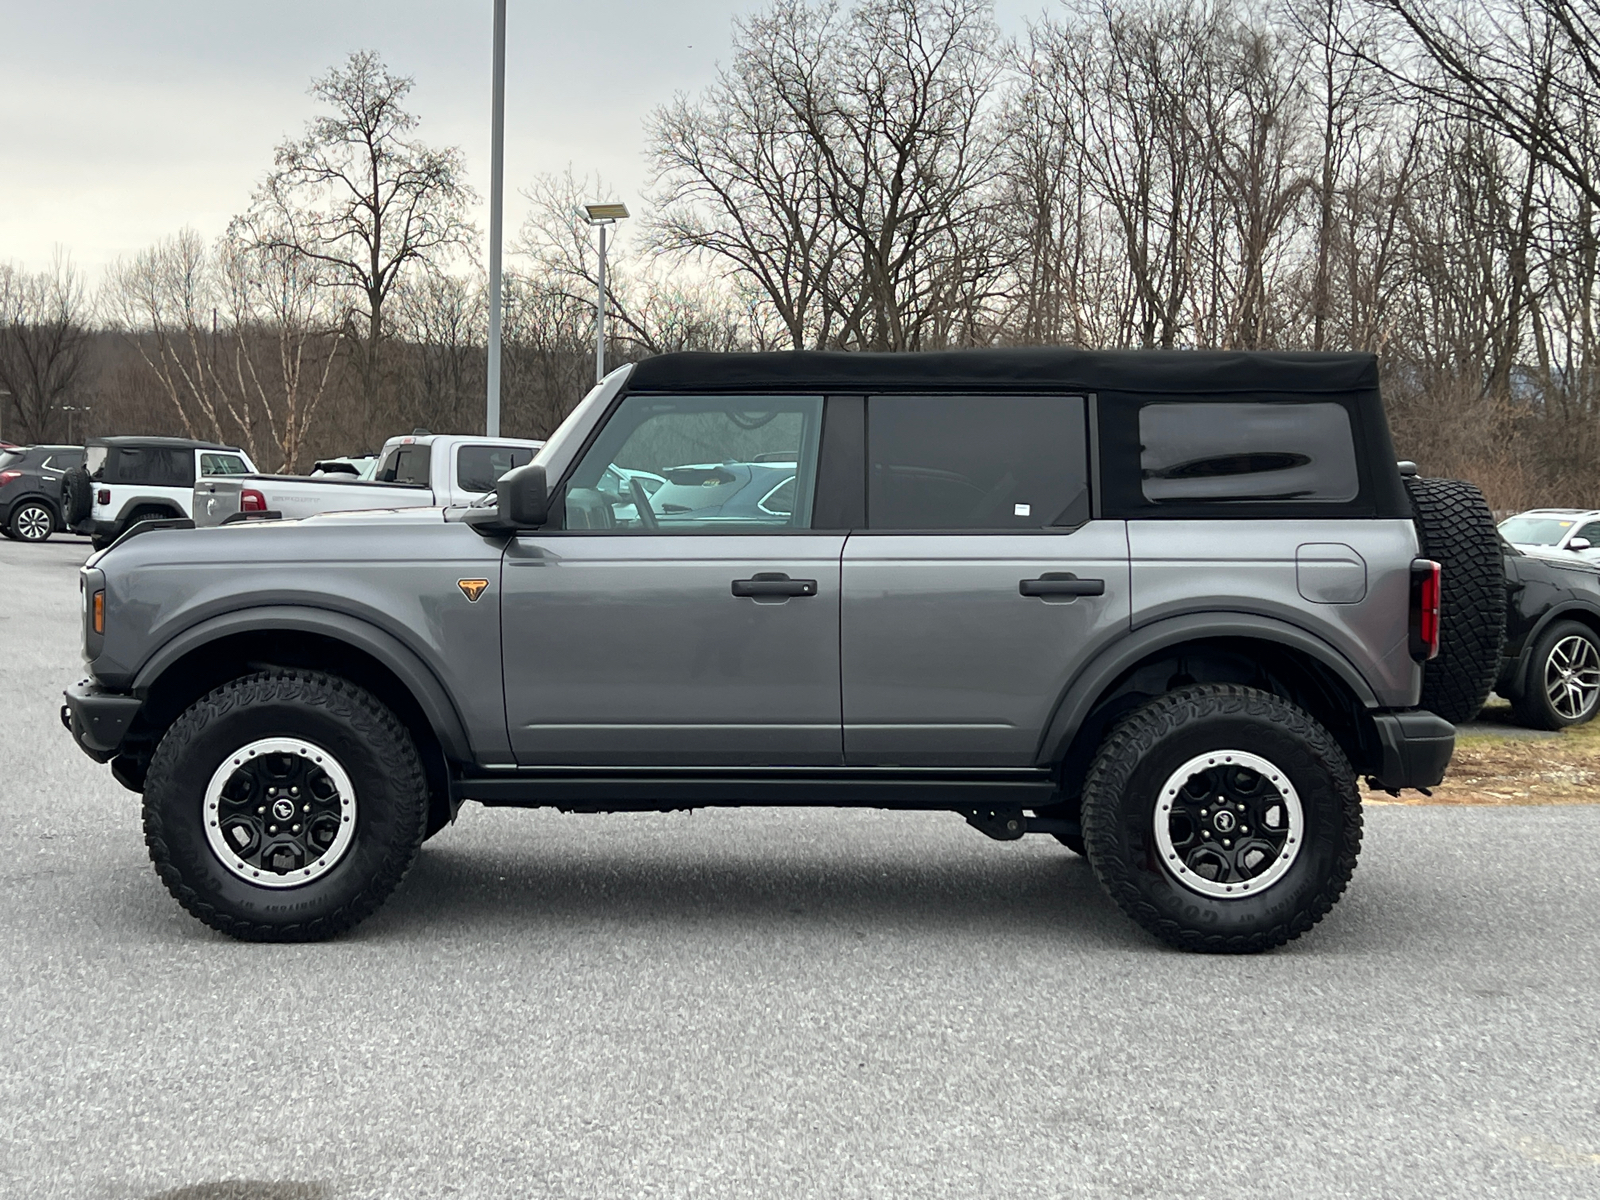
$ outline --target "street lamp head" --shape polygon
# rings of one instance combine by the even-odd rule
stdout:
[[[583,206],[586,219],[590,225],[612,223],[619,220],[627,219],[630,215],[624,203],[600,203],[598,204],[587,204]]]

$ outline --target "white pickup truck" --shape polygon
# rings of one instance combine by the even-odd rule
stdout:
[[[531,460],[543,442],[530,440],[421,433],[389,439],[383,446],[371,480],[337,473],[309,477],[259,474],[199,479],[194,488],[192,516],[197,526],[211,526],[268,512],[290,520],[327,512],[470,504],[493,490],[502,474]]]

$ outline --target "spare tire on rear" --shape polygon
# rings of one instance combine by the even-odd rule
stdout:
[[[62,478],[62,498],[66,525],[71,528],[88,519],[92,512],[93,498],[93,486],[87,471],[82,465],[68,470]]]
[[[1441,626],[1439,655],[1424,665],[1420,705],[1455,724],[1471,720],[1481,709],[1497,677],[1505,625],[1505,585],[1502,549],[1493,516],[1479,488],[1457,479],[1404,478],[1424,556],[1441,564]]]

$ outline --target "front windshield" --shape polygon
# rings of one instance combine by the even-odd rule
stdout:
[[[1515,544],[1549,546],[1557,546],[1577,522],[1575,520],[1550,517],[1524,516],[1510,517],[1497,528],[1506,540]]]

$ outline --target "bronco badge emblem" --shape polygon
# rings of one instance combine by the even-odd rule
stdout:
[[[476,603],[489,584],[488,579],[463,579],[458,581],[458,586],[463,593],[470,602]]]

